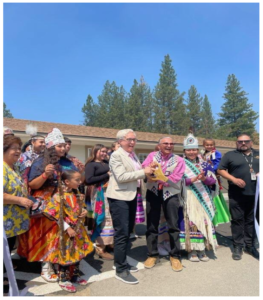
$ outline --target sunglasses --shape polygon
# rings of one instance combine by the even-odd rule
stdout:
[[[236,142],[241,145],[242,144],[244,143],[247,144],[251,142],[251,140],[241,140]]]

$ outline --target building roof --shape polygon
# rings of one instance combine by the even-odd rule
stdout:
[[[3,118],[4,125],[10,128],[14,131],[20,133],[25,133],[26,124],[30,123],[38,127],[38,133],[46,134],[51,131],[53,127],[59,128],[63,134],[67,136],[84,137],[88,138],[91,137],[98,137],[112,139],[116,139],[116,135],[119,129],[102,128],[98,127],[93,127],[81,125],[74,125],[58,123],[47,122],[31,120],[27,120],[11,118]],[[150,142],[157,142],[160,138],[166,136],[162,132],[161,134],[157,133],[141,132],[136,131],[136,136],[139,141]],[[235,148],[236,146],[235,141],[219,140],[215,139],[216,145],[217,147],[230,148]],[[173,135],[169,135],[173,140],[177,144],[183,144],[185,136]],[[203,138],[199,138],[199,143],[201,146]],[[258,144],[253,147],[257,149],[259,148]]]

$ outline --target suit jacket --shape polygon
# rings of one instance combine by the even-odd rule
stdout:
[[[136,195],[137,191],[137,180],[140,179],[141,185],[141,192],[144,197],[145,193],[145,185],[142,179],[144,179],[145,175],[144,170],[135,170],[135,168],[131,158],[127,154],[120,146],[116,151],[111,154],[109,165],[111,174],[110,176],[108,185],[106,193],[107,198],[111,198],[119,200],[130,201],[134,199]],[[135,155],[138,162],[141,165],[137,156]]]

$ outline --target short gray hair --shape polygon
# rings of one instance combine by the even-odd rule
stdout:
[[[131,132],[134,133],[135,137],[136,135],[136,133],[131,129],[125,129],[118,131],[118,132],[116,136],[117,141],[122,140],[124,139],[127,134]]]
[[[173,139],[171,137],[167,136],[168,137],[163,137],[159,139],[158,144],[160,144],[161,140],[165,139],[166,138],[170,138],[173,142]]]

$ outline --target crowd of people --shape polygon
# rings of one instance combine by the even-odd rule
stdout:
[[[17,253],[29,262],[42,262],[41,277],[48,282],[58,283],[60,287],[70,293],[77,292],[76,286],[89,284],[80,275],[79,265],[81,260],[94,251],[99,258],[113,261],[113,267],[116,271],[116,278],[128,284],[135,284],[139,281],[131,274],[138,271],[138,267],[127,264],[127,254],[130,237],[135,235],[135,224],[146,222],[147,260],[143,263],[146,269],[154,268],[160,255],[169,255],[172,270],[178,272],[183,270],[181,255],[182,250],[187,251],[189,262],[209,262],[209,257],[206,251],[211,249],[215,255],[218,245],[214,228],[220,224],[231,222],[233,242],[233,260],[240,260],[244,251],[259,259],[259,254],[254,245],[254,208],[257,176],[259,172],[259,152],[254,149],[250,136],[244,133],[237,136],[236,149],[223,155],[216,149],[215,141],[210,137],[203,140],[203,149],[199,149],[198,140],[191,131],[184,140],[182,157],[173,153],[174,145],[172,137],[162,137],[154,149],[141,164],[134,150],[137,141],[136,134],[132,129],[124,129],[117,132],[116,141],[110,149],[101,144],[96,144],[85,164],[69,154],[72,142],[57,127],[45,136],[37,134],[35,127],[30,125],[27,129],[31,136],[30,140],[23,145],[21,139],[15,135],[11,129],[4,127],[3,163],[4,207],[4,228],[11,253],[17,243]],[[220,175],[229,181],[229,210],[223,195]],[[4,292],[8,291],[9,283],[8,278],[4,278]],[[143,204],[146,200],[146,212]]]

